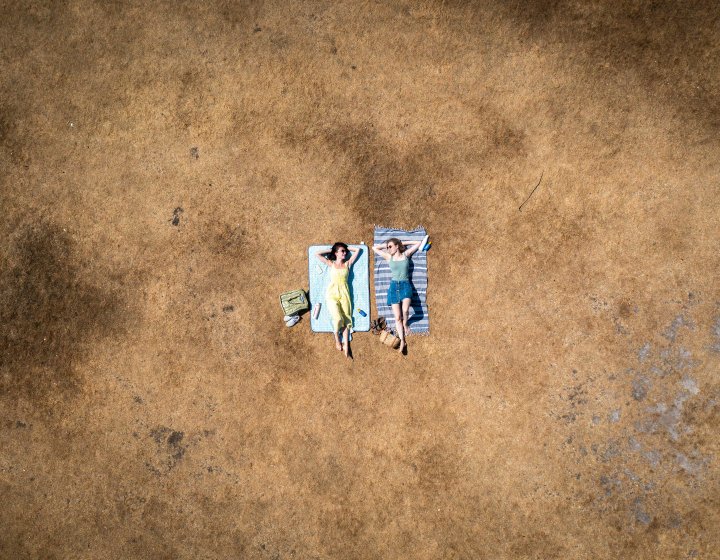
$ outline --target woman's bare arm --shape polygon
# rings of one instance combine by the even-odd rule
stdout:
[[[349,247],[349,249],[352,254],[352,255],[347,264],[348,267],[351,267],[352,265],[357,259],[361,251],[361,249],[359,248],[355,248]]]
[[[404,241],[403,243],[407,248],[404,252],[405,256],[409,258],[413,254],[420,249],[425,246],[430,235],[426,235],[420,242],[409,242],[407,245]]]
[[[315,253],[315,256],[323,263],[329,266],[331,265],[331,261],[324,256],[330,252],[327,250],[320,250]]]
[[[386,247],[386,243],[382,243],[371,246],[371,248],[375,253],[379,255],[386,260],[390,260],[391,257],[390,254],[380,249],[382,247]]]

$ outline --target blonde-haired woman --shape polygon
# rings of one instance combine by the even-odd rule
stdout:
[[[428,235],[420,242],[403,242],[396,238],[392,238],[383,243],[373,245],[372,250],[383,258],[388,261],[391,272],[391,281],[387,296],[387,305],[391,306],[395,318],[396,330],[401,341],[399,351],[403,353],[406,347],[405,337],[409,334],[408,322],[412,293],[412,286],[410,282],[409,263],[409,258],[427,243]]]

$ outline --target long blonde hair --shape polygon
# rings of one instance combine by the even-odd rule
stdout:
[[[386,241],[386,245],[391,242],[397,246],[399,251],[402,253],[406,250],[406,248],[400,240],[396,238],[392,238]]]

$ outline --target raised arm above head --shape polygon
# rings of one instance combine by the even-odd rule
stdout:
[[[391,257],[390,254],[380,249],[386,247],[386,243],[384,242],[382,243],[376,244],[372,246],[371,247],[372,250],[386,260],[390,260]]]
[[[417,242],[402,242],[407,247],[404,253],[406,257],[409,257],[420,249],[425,246],[430,235],[426,235],[421,241]]]
[[[326,249],[324,250],[320,250],[315,253],[316,258],[325,264],[329,265],[332,263],[325,257],[329,252],[330,251]]]
[[[356,261],[361,251],[360,247],[355,248],[353,247],[349,247],[349,251],[350,251],[352,255],[350,259],[348,260],[347,265],[349,268]]]

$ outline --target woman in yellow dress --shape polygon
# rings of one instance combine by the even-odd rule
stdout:
[[[347,280],[350,269],[360,254],[360,248],[349,249],[345,243],[337,242],[332,247],[330,252],[322,251],[316,252],[316,257],[330,268],[330,281],[326,291],[326,304],[332,317],[333,333],[336,349],[343,352],[346,357],[350,358],[349,343],[349,332],[352,325],[352,304]],[[345,261],[348,252],[352,253],[351,259]],[[342,335],[342,343],[339,339]]]

